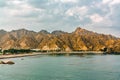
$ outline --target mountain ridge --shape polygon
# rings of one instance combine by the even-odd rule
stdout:
[[[104,50],[106,47],[108,51],[109,50],[119,52],[120,50],[120,38],[114,37],[116,36],[101,34],[97,33],[78,27],[76,30],[70,33],[58,30],[56,30],[52,32],[51,33],[45,30],[42,30],[38,32],[27,30],[25,29],[13,30],[9,32],[2,30],[0,30],[0,47],[3,49],[9,49],[13,48],[18,49],[32,49],[49,50],[53,50],[70,51],[82,51],[80,50],[87,51],[97,51]]]
[[[0,35],[1,33],[1,32],[6,33],[14,32],[19,31],[25,31],[37,33],[40,33],[44,31],[49,34],[52,34],[54,32],[58,32],[56,31],[60,32],[58,31],[65,33],[72,33],[76,31],[78,29],[79,29],[91,32],[98,34],[109,35],[120,39],[120,37],[112,35],[113,34],[108,34],[96,32],[89,30],[79,27],[77,27],[74,31],[68,32],[67,32],[60,30],[55,30],[51,32],[48,31],[44,29],[42,29],[39,31],[30,30],[23,28],[13,30],[9,31],[2,29],[0,29]]]

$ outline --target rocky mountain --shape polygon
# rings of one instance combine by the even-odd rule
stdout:
[[[93,51],[108,50],[118,52],[120,51],[120,38],[115,37],[111,35],[100,34],[90,31],[83,29],[79,27],[76,30],[70,33],[65,32],[61,31],[54,31],[51,33],[47,32],[46,30],[42,30],[38,32],[30,31],[25,29],[15,30],[9,32],[2,30],[0,30],[0,47],[3,49],[12,49],[10,48],[19,49],[32,49],[49,50],[53,50],[70,51]]]

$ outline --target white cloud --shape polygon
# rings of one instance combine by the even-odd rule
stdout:
[[[77,0],[58,0],[64,3],[77,3],[79,1]]]
[[[7,2],[8,5],[9,6],[4,8],[4,12],[7,16],[11,16],[15,17],[16,15],[16,17],[21,16],[31,16],[31,17],[36,15],[37,14],[34,15],[34,13],[38,12],[38,13],[43,11],[43,9],[38,8],[34,8],[34,7],[28,4],[23,0],[24,1],[16,0],[11,1],[13,0],[11,0]],[[9,13],[8,14],[8,12],[9,12]]]
[[[103,21],[103,17],[98,14],[94,14],[90,16],[90,18],[92,21],[93,22],[98,22],[96,23]]]
[[[120,4],[120,0],[102,0],[102,3],[105,4],[111,5]]]
[[[102,0],[102,1],[103,4],[107,4],[113,0]]]
[[[70,16],[79,15],[80,16],[81,15],[85,15],[87,13],[88,9],[86,6],[81,6],[83,7],[75,7],[71,8],[66,11],[66,15]]]
[[[120,4],[120,0],[112,0],[110,4],[112,5],[119,4]]]
[[[7,28],[15,29],[22,28],[26,28],[36,30],[43,28],[50,30],[59,28],[67,31],[67,28],[69,28],[68,32],[69,31],[72,31],[73,27],[79,26],[81,23],[81,25],[94,24],[92,27],[96,29],[96,31],[100,31],[100,28],[102,31],[102,27],[104,29],[109,29],[109,26],[110,27],[114,27],[109,30],[111,30],[112,31],[108,33],[113,33],[113,30],[119,32],[120,28],[119,25],[120,25],[119,21],[120,21],[120,0],[0,0],[0,28],[9,29]],[[83,28],[89,29],[89,28],[84,26]],[[29,27],[29,28],[27,27],[28,25]],[[51,25],[52,27],[52,28],[50,27]],[[100,27],[99,28],[99,29],[96,28]],[[117,26],[115,27],[112,26]],[[105,32],[104,30],[103,32]],[[4,27],[1,27],[2,26]],[[5,27],[6,26],[8,27]],[[19,26],[21,27],[18,27]]]

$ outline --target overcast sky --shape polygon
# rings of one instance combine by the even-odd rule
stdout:
[[[14,30],[18,29],[23,28],[30,30],[39,31],[42,29],[44,29],[50,31],[50,32],[54,30],[61,30],[69,32],[75,31],[73,30],[79,26],[79,27],[90,30],[96,32],[100,33],[111,34],[120,37],[120,0],[0,0],[0,29],[4,29],[9,31],[14,29]]]

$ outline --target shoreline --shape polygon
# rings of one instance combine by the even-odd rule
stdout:
[[[0,59],[14,58],[25,57],[30,56],[43,55],[101,55],[108,54],[108,53],[100,51],[83,51],[79,52],[80,51],[76,52],[40,52],[28,53],[14,54],[0,55]],[[113,54],[112,52],[111,54]]]
[[[4,55],[0,55],[0,59],[14,58],[23,57],[31,56],[42,55],[68,55],[66,54],[71,55],[85,55],[83,54],[89,55],[89,54],[93,55],[104,54],[104,52],[96,51],[87,51],[83,52],[39,52],[29,53],[25,53],[21,54],[23,53],[19,54],[10,54]]]
[[[0,59],[4,59],[13,58],[23,57],[32,56],[40,55],[42,53],[26,53],[24,54],[14,54],[4,55],[0,55]]]

